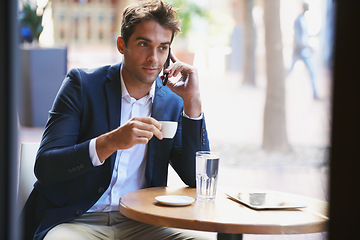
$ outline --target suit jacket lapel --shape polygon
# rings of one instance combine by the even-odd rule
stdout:
[[[110,131],[118,127],[120,123],[121,105],[121,94],[120,73],[120,64],[116,64],[118,65],[111,66],[108,72],[107,79],[108,80],[106,84],[105,85],[105,89],[108,109],[107,110],[108,114],[108,118],[109,130]]]
[[[163,87],[160,80],[159,82],[157,79],[156,83],[155,94],[152,108],[152,112],[151,116],[157,120],[159,120],[157,121],[163,120],[165,108],[165,104],[163,104],[166,99],[166,95],[162,88]]]
[[[162,88],[163,88],[161,81],[157,78],[156,83],[155,94],[152,108],[152,112],[151,116],[157,120],[160,121],[164,119],[165,104],[167,96],[166,95]],[[155,161],[156,155],[155,157],[156,150],[155,152],[156,144],[156,137],[153,137],[149,142],[148,144],[147,155],[146,174],[145,175],[148,186],[148,187],[152,186],[153,172]]]
[[[120,64],[117,64],[110,67],[108,73],[107,77],[107,81],[105,84],[105,90],[107,102],[107,106],[108,120],[109,131],[110,131],[117,128],[120,124],[121,104],[121,94],[120,71]],[[111,157],[111,169],[113,169],[114,164],[116,155],[116,151]]]

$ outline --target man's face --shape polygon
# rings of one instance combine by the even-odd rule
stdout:
[[[118,39],[117,45],[119,52],[124,55],[123,68],[123,72],[124,81],[130,84],[140,85],[145,84],[150,86],[160,73],[168,55],[170,45],[172,36],[172,32],[170,29],[162,27],[159,23],[153,20],[147,20],[136,25],[135,29],[128,42],[126,47],[123,40],[120,36]]]

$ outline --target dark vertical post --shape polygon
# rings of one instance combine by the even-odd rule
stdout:
[[[329,236],[329,240],[350,239],[359,239],[359,218],[360,214],[359,193],[360,153],[359,149],[360,141],[359,139],[360,135],[359,129],[360,123],[360,103],[359,99],[360,93],[360,79],[359,74],[360,58],[360,33],[357,26],[360,19],[360,1],[350,1],[337,0],[335,3],[336,17],[334,63],[333,107],[332,118],[332,126],[330,174],[330,213]]]
[[[243,238],[243,234],[230,234],[222,233],[218,233],[217,236],[217,240],[242,240]]]
[[[17,196],[17,169],[18,165],[17,148],[17,127],[18,125],[16,109],[17,103],[17,91],[18,75],[19,69],[16,69],[16,63],[18,63],[18,43],[17,10],[17,0],[13,1],[4,1],[0,9],[0,30],[1,34],[0,43],[0,239],[4,239],[15,240],[20,238],[18,221]]]

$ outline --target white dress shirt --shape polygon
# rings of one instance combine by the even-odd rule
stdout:
[[[138,144],[129,149],[117,150],[113,173],[110,184],[108,188],[101,197],[87,212],[99,212],[118,211],[119,200],[121,196],[129,192],[144,188],[146,184],[145,175],[146,160],[145,160],[147,145],[145,144]],[[140,116],[147,117],[151,116],[151,112],[155,89],[155,80],[152,86],[149,94],[138,100],[130,96],[124,83],[120,69],[120,77],[122,93],[121,106],[121,113],[120,126],[124,125],[129,120],[133,117]],[[96,150],[96,137],[90,141],[89,152],[94,166],[99,166],[102,164],[99,159]]]

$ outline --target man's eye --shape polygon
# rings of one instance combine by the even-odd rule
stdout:
[[[146,47],[147,45],[147,43],[145,42],[141,42],[139,45],[142,47]]]
[[[160,50],[165,51],[167,50],[167,47],[166,46],[162,46],[161,48],[160,46]]]

